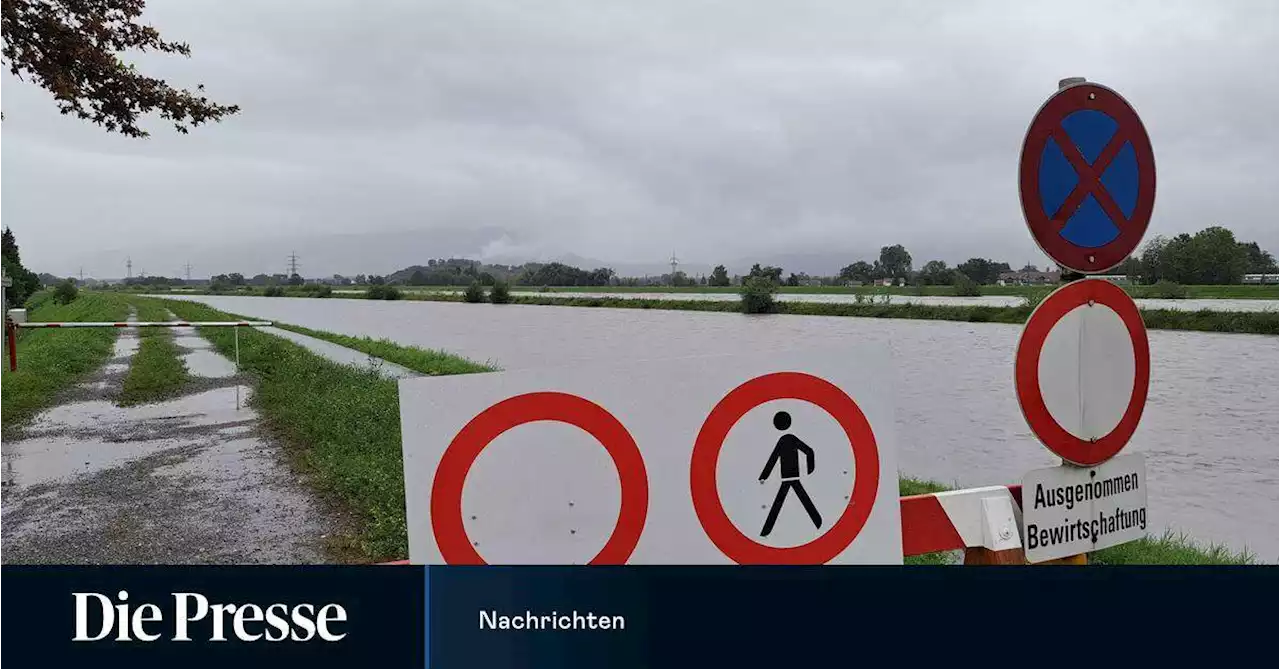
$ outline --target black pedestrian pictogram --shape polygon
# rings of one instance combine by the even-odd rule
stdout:
[[[779,465],[779,471],[782,482],[768,515],[761,533],[761,537],[767,537],[772,531],[788,492],[793,489],[816,528],[821,528],[822,518],[800,482],[799,463],[799,455],[802,451],[806,457],[807,475],[813,475],[815,466],[813,449],[793,435],[788,433],[779,438],[759,478],[761,483],[768,479],[775,465]],[[791,417],[786,411],[779,411],[774,415],[773,424],[779,431],[786,431],[791,425]]]

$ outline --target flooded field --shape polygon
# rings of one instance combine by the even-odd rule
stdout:
[[[899,462],[902,473],[966,486],[1012,483],[1029,469],[1057,463],[1028,431],[1013,394],[1012,361],[1021,326],[908,320],[745,315],[722,313],[420,302],[200,296],[191,298],[226,311],[352,335],[364,335],[445,350],[510,369],[600,360],[645,359],[712,353],[748,353],[798,347],[838,348],[856,341],[887,341],[894,353],[898,379],[894,389],[898,427]],[[1278,347],[1276,336],[1152,331],[1150,336],[1153,365],[1150,399],[1142,422],[1128,451],[1147,454],[1154,528],[1173,527],[1197,538],[1249,549],[1266,562],[1277,562],[1278,520]]]

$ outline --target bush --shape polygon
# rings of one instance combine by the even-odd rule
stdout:
[[[499,279],[494,281],[490,294],[490,301],[494,304],[505,304],[510,302],[510,293],[508,284],[504,281]]]
[[[1172,299],[1185,299],[1188,295],[1188,290],[1184,285],[1171,281],[1162,279],[1151,286],[1147,293],[1150,298]]]
[[[398,300],[402,298],[402,294],[396,287],[388,285],[373,285],[367,290],[365,295],[366,299],[385,300]]]
[[[266,287],[263,294],[267,297],[279,297],[284,296],[284,287],[277,285],[271,285]]]
[[[65,305],[74,301],[78,295],[78,289],[73,280],[69,278],[58,283],[53,292],[53,298],[57,303]]]
[[[1054,288],[1050,287],[1044,287],[1033,290],[1022,296],[1022,307],[1034,310],[1046,298],[1053,292]]]
[[[741,305],[743,313],[754,314],[771,313],[776,310],[776,303],[773,297],[777,290],[777,284],[767,276],[755,276],[747,278],[743,281],[741,292]]]
[[[329,298],[332,294],[332,288],[327,285],[310,285],[308,292],[312,297],[321,298]]]
[[[463,297],[464,301],[470,303],[479,303],[483,301],[485,297],[484,291],[479,281],[474,281],[470,284],[469,284],[464,292]]]
[[[953,292],[954,296],[969,297],[981,296],[979,285],[965,274],[957,271],[954,275],[953,284]]]

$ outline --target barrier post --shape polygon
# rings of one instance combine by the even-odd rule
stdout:
[[[0,312],[5,316],[5,322],[9,322],[9,303],[5,301],[4,289],[13,285],[13,279],[9,279],[9,272],[5,271],[4,267],[0,267]],[[4,350],[5,344],[8,343],[9,335],[9,331],[8,327],[0,327],[0,350]],[[0,365],[0,374],[4,374],[4,365]]]
[[[1024,553],[1021,548],[997,551],[988,549],[984,547],[965,548],[963,565],[1023,565],[1027,564]]]
[[[17,367],[16,348],[16,341],[17,327],[6,317],[6,334],[8,342],[9,366],[10,371],[16,371]]]
[[[235,366],[236,374],[239,375],[240,371],[239,338],[238,339],[239,328],[238,326],[233,328],[234,332],[235,350]],[[240,389],[239,381],[238,378],[235,384],[236,391],[236,410],[239,411],[240,407]]]

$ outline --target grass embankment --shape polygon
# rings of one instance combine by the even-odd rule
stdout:
[[[1248,553],[1237,553],[1221,545],[1213,544],[1201,544],[1183,534],[1167,531],[1159,537],[1148,537],[1131,542],[1088,553],[1088,564],[1113,565],[1245,565],[1255,563],[1254,557]],[[906,496],[942,492],[951,488],[938,482],[901,477],[899,484],[900,496]],[[906,557],[905,564],[912,565],[959,564],[962,558],[962,551],[952,551]]]
[[[390,340],[365,337],[357,337],[315,330],[285,323],[275,322],[276,327],[326,341],[370,355],[402,366],[425,375],[445,375],[497,371],[496,367],[490,364],[477,363],[443,351],[398,344]]]
[[[190,378],[177,346],[173,343],[173,331],[168,328],[139,328],[140,346],[132,359],[129,371],[123,382],[118,402],[122,407],[159,401],[178,394]],[[170,320],[168,311],[162,303],[156,300],[134,298],[130,300],[137,310],[137,320],[145,322]]]
[[[3,365],[0,416],[6,434],[26,423],[39,411],[51,405],[59,392],[79,381],[102,365],[111,354],[118,330],[111,328],[21,329],[18,338],[18,370],[9,372],[7,358]],[[124,296],[82,292],[77,299],[65,305],[55,303],[45,295],[34,296],[27,304],[34,305],[28,316],[29,321],[118,321],[126,318],[128,307]]]
[[[956,293],[953,286],[780,286],[778,292],[792,294],[858,294],[870,296],[882,294],[900,295],[952,296]],[[677,287],[667,286],[599,286],[563,287],[512,286],[515,291],[618,293],[663,293],[680,294],[721,293],[736,294],[741,289],[737,286],[720,287],[710,286]],[[1184,287],[1186,299],[1256,299],[1273,300],[1280,299],[1280,285],[1189,285]],[[1044,290],[1045,286],[987,286],[979,286],[980,294],[986,296],[1029,296]],[[1154,298],[1165,297],[1161,292],[1161,287],[1150,285],[1123,285],[1124,289],[1134,298]],[[466,286],[401,286],[402,291],[410,292],[462,292]],[[360,289],[360,286],[345,286],[338,290]]]
[[[352,516],[352,535],[335,547],[353,561],[374,561],[396,559],[407,556],[407,543],[397,383],[373,371],[334,363],[280,337],[246,328],[240,335],[240,366],[257,380],[251,402],[261,415],[266,427],[283,442],[292,458],[316,486]],[[170,309],[185,320],[232,320],[236,317],[190,301],[165,301]],[[200,331],[222,354],[233,354],[234,340],[230,328],[210,328]],[[453,373],[462,369],[483,369],[452,356],[433,370],[422,364],[422,373]]]
[[[779,314],[928,320],[1020,324],[1026,321],[1033,309],[1031,305],[1010,307],[867,303],[825,303],[778,301],[774,310]],[[1155,329],[1275,335],[1280,331],[1280,316],[1275,312],[1222,312],[1205,310],[1191,311],[1158,309],[1141,311],[1148,329]],[[716,301],[606,297],[561,297],[550,294],[529,295],[513,294],[510,303],[553,306],[596,307],[727,312],[737,312],[742,309],[739,301]],[[443,293],[425,294],[409,293],[404,299],[432,301],[461,301],[460,296]]]

